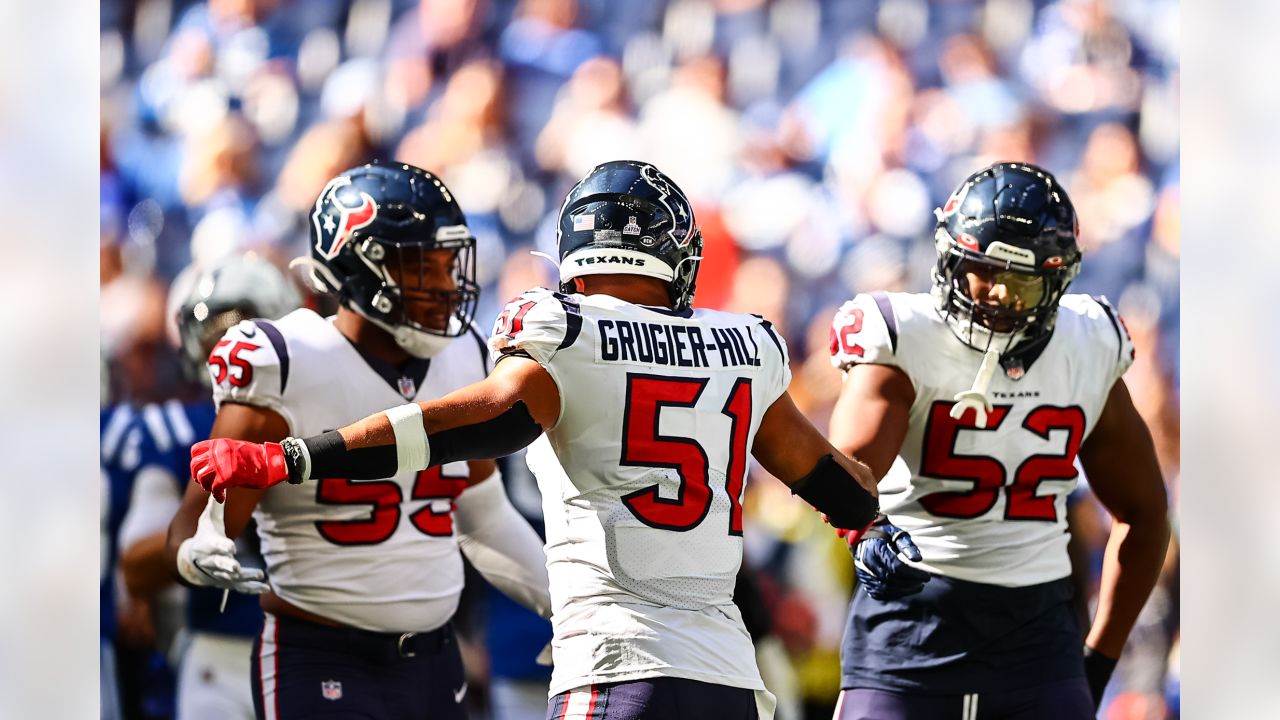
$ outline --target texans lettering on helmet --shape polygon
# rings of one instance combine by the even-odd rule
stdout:
[[[561,288],[565,292],[574,292],[571,280],[582,276],[618,273],[654,277],[667,283],[673,308],[678,311],[688,310],[692,301],[703,243],[690,202],[676,183],[651,164],[635,161],[611,161],[597,166],[570,190],[560,211],[557,235]]]
[[[333,259],[347,242],[353,232],[369,225],[376,218],[378,206],[373,198],[363,191],[354,190],[361,202],[353,207],[346,203],[339,191],[352,183],[348,176],[339,176],[330,181],[317,200],[312,216],[316,232],[316,249],[325,259]],[[326,199],[341,212],[336,222],[333,215],[325,212]]]

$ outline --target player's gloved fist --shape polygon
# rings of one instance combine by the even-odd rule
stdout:
[[[1107,685],[1119,660],[1104,655],[1090,647],[1086,646],[1084,650],[1084,661],[1086,678],[1089,686],[1095,708],[1096,710],[1100,705]]]
[[[192,446],[190,468],[192,476],[200,486],[211,493],[218,502],[224,502],[227,488],[240,487],[264,489],[290,479],[284,451],[279,443],[255,443],[225,438],[216,438],[199,442]]]
[[[901,555],[914,562],[923,560],[920,551],[905,531],[891,524],[883,516],[859,536],[851,533],[847,537],[852,538],[851,549],[855,563],[855,572],[859,582],[867,591],[870,596],[878,600],[890,600],[908,596],[920,592],[932,576],[927,572],[912,566],[903,560]]]
[[[177,562],[179,575],[192,585],[232,590],[248,594],[263,594],[269,587],[264,581],[265,573],[259,569],[241,567],[235,555],[235,544],[220,527],[221,522],[215,522],[214,515],[220,513],[221,507],[210,501],[206,506],[198,521],[195,535],[183,542],[179,549]]]

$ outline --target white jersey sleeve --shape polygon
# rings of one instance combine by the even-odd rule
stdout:
[[[855,364],[877,364],[898,366],[897,354],[897,325],[888,295],[880,293],[858,295],[841,306],[834,316],[830,330],[830,349],[833,365],[844,372]]]
[[[1102,330],[1104,347],[1116,347],[1115,366],[1112,377],[1112,384],[1122,376],[1134,362],[1136,355],[1136,351],[1123,319],[1118,312],[1110,303],[1105,296],[1097,296],[1092,298],[1105,316],[1109,323],[1096,323]],[[1106,332],[1108,326],[1113,332]]]
[[[545,288],[533,288],[509,301],[498,317],[488,342],[492,359],[496,363],[503,355],[516,354],[527,355],[544,366],[548,364],[558,351],[572,343],[574,337],[570,337],[570,314],[563,301],[566,297]],[[581,326],[581,315],[575,315],[576,324],[575,337]]]
[[[566,378],[562,376],[561,363],[552,363],[553,358],[576,341],[582,331],[582,319],[580,306],[568,296],[543,288],[533,288],[510,301],[496,320],[493,332],[488,341],[492,362],[495,366],[506,355],[522,355],[533,359],[546,369],[560,390],[562,417],[564,409]]]
[[[772,390],[767,394],[771,399],[769,404],[787,392],[792,378],[792,373],[790,366],[789,348],[784,337],[777,330],[770,321],[759,315],[753,315],[760,319],[760,326],[776,348],[781,360],[775,364],[765,363],[765,367],[769,369],[772,380]]]
[[[268,408],[280,414],[293,430],[295,422],[284,399],[289,370],[288,355],[283,337],[275,327],[266,322],[246,320],[229,329],[210,353],[208,364],[215,405],[220,409],[223,403],[230,402]]]

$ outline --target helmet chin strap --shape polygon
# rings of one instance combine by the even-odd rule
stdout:
[[[368,320],[392,336],[398,346],[415,358],[426,359],[433,357],[446,349],[454,338],[425,332],[404,326],[393,326],[383,321],[362,315]],[[451,325],[457,322],[456,318],[450,318]]]

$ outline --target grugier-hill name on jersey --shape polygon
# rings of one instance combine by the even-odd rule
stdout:
[[[749,327],[706,328],[695,326],[622,320],[599,319],[599,360],[603,362],[638,363],[694,368],[717,367],[757,367],[761,365],[760,348],[752,337]]]

